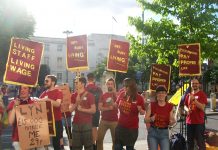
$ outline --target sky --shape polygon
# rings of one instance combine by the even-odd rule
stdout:
[[[127,32],[135,33],[135,28],[128,25],[128,16],[141,17],[142,11],[138,4],[137,4],[136,0],[18,0],[26,6],[29,13],[33,15],[36,21],[35,31],[34,36],[51,37],[58,37],[62,38],[67,36],[62,32],[68,30],[73,32],[72,35],[78,35],[95,33],[106,34],[114,34],[126,36]],[[148,12],[145,16],[145,18],[151,16]]]

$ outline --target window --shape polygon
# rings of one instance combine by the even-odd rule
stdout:
[[[50,47],[50,45],[49,44],[45,44],[45,51],[49,51]]]
[[[62,67],[62,57],[57,57],[57,67]]]
[[[57,47],[57,51],[62,51],[63,45],[62,44],[58,44]]]
[[[62,81],[62,73],[57,73],[57,79],[58,81]]]
[[[44,57],[44,64],[48,65],[49,67],[49,57]]]

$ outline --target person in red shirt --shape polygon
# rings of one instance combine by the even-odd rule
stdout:
[[[204,110],[207,103],[207,97],[205,93],[199,89],[200,84],[199,83],[198,79],[192,79],[191,82],[191,87],[192,91],[187,95],[185,100],[185,104],[184,108],[187,113],[186,121],[187,125],[187,136],[188,150],[193,150],[194,148],[194,139],[196,140],[199,150],[205,150],[206,148],[204,138],[205,125],[204,119],[205,115]]]
[[[116,97],[115,82],[113,78],[110,78],[106,80],[106,84],[108,91],[109,92],[105,92],[102,96],[99,103],[99,109],[101,112],[101,118],[98,130],[97,150],[103,150],[103,141],[106,133],[109,128],[111,133],[113,143],[112,150],[114,150],[115,138],[115,129],[117,125],[118,118],[117,114],[118,112],[117,108],[114,107],[114,103],[116,102]]]
[[[52,137],[52,141],[54,149],[55,150],[60,150],[61,148],[60,144],[60,140],[62,135],[63,130],[62,121],[62,115],[60,105],[61,107],[61,102],[63,97],[62,92],[57,88],[55,88],[56,82],[57,84],[57,80],[56,76],[52,75],[48,75],[45,77],[45,81],[44,84],[46,89],[47,87],[47,90],[42,93],[39,98],[40,98],[41,102],[42,101],[50,102],[53,106],[54,113],[55,123],[56,136]],[[50,113],[52,112],[47,112]]]
[[[167,102],[167,89],[163,86],[159,85],[161,86],[157,86],[156,91],[156,101],[150,103],[147,112],[145,116],[145,121],[146,123],[150,123],[150,127],[148,129],[148,137],[147,135],[148,146],[150,150],[157,150],[159,145],[161,150],[168,150],[170,149],[169,136],[168,126],[171,125],[175,124],[176,122],[175,118],[173,114],[173,105]]]
[[[82,150],[84,145],[84,150],[93,150],[92,128],[92,116],[96,111],[95,100],[94,95],[88,92],[85,88],[86,83],[86,79],[83,77],[76,78],[76,79],[74,83],[76,87],[77,91],[71,95],[71,103],[69,107],[69,109],[71,112],[75,111],[75,114],[73,119],[72,128],[72,149],[75,150]]]
[[[95,99],[96,111],[93,115],[92,120],[92,128],[93,144],[93,148],[94,150],[98,149],[96,147],[97,141],[96,143],[97,137],[97,127],[99,126],[100,112],[98,108],[98,105],[100,98],[102,95],[103,94],[102,89],[95,84],[95,78],[93,73],[89,73],[87,74],[87,78],[88,84],[87,82],[86,90],[94,95]]]
[[[8,115],[8,119],[9,123],[12,127],[13,128],[12,133],[12,139],[13,143],[12,143],[15,150],[20,150],[19,138],[18,133],[19,135],[18,130],[17,123],[16,119],[15,108],[20,105],[33,104],[34,102],[29,96],[31,92],[31,88],[26,86],[20,86],[19,89],[19,93],[18,97],[11,101],[9,104],[7,108]],[[42,150],[45,148],[37,148],[37,150],[42,149]]]
[[[116,106],[118,107],[119,111],[118,124],[115,130],[115,150],[120,150],[125,145],[127,150],[132,150],[134,149],[134,145],[136,141],[138,136],[139,119],[138,114],[144,115],[144,101],[141,95],[139,95],[137,91],[137,87],[136,83],[134,79],[129,78],[125,80],[124,81],[125,91],[121,92],[116,101]]]

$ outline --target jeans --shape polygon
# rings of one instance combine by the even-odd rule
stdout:
[[[108,129],[110,130],[113,144],[112,149],[113,150],[114,150],[115,136],[115,129],[117,125],[117,122],[115,121],[107,121],[101,120],[99,125],[98,132],[97,146],[97,150],[103,150],[103,141],[106,133]]]
[[[148,134],[147,138],[149,150],[156,150],[158,149],[158,145],[159,145],[161,150],[169,150],[170,148],[169,137],[169,133],[168,129],[159,129],[151,127],[148,130]]]
[[[187,124],[187,138],[188,150],[194,150],[194,139],[195,139],[199,148],[199,150],[206,150],[204,135],[205,128],[204,124]]]

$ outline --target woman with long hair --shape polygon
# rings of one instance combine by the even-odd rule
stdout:
[[[140,114],[143,115],[145,111],[144,110],[144,101],[141,95],[138,94],[137,87],[136,83],[134,79],[127,78],[124,81],[125,90],[119,94],[118,98],[117,99],[116,104],[119,110],[118,124],[115,130],[115,150],[122,150],[122,146],[126,146],[126,150],[133,150],[136,141],[138,136],[139,119],[138,115]]]

